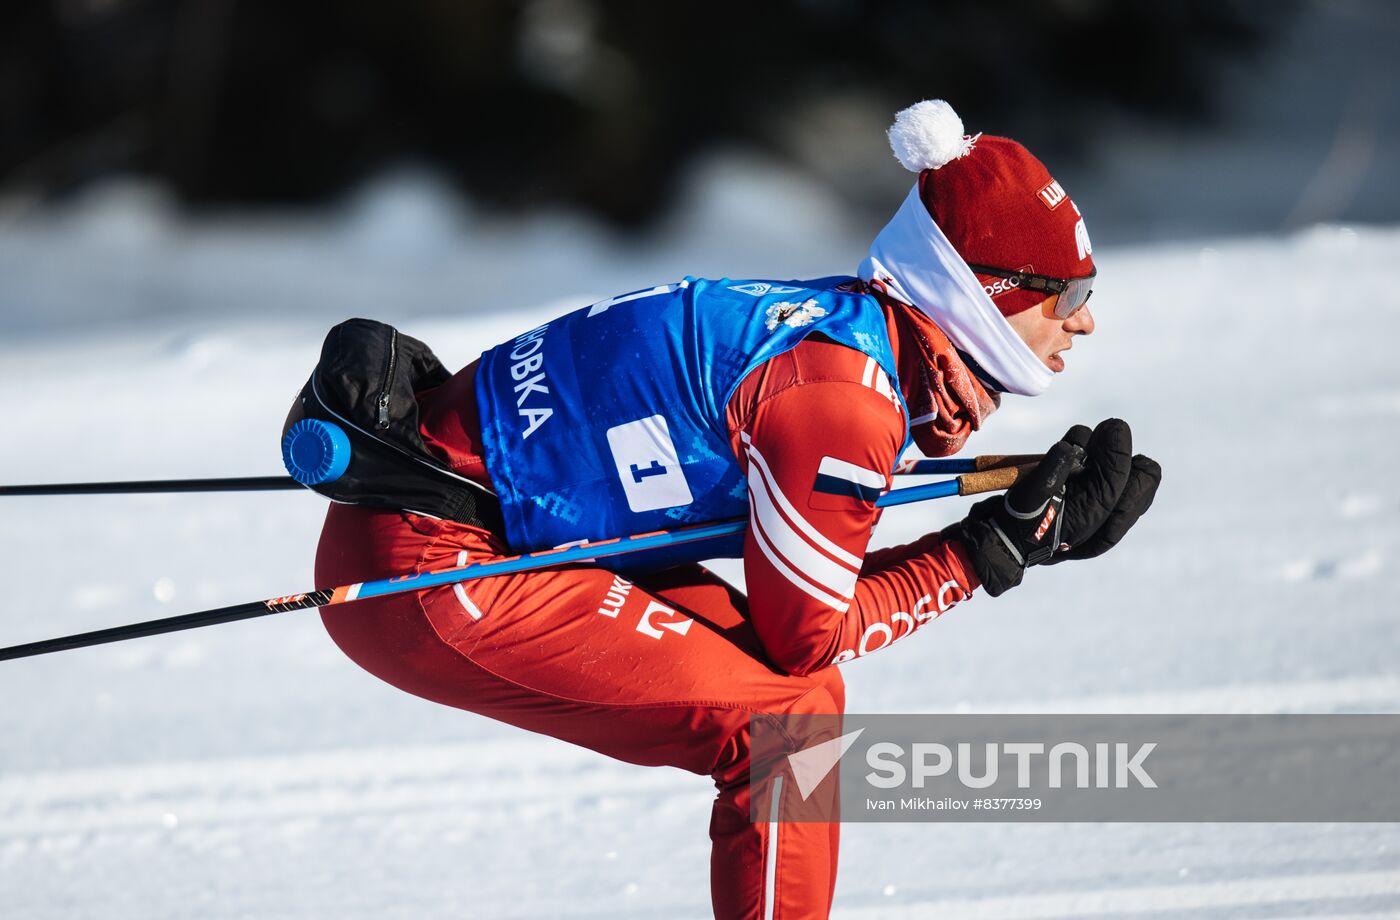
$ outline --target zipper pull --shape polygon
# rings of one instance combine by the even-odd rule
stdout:
[[[380,429],[386,429],[390,426],[389,413],[389,395],[387,392],[380,395],[378,401],[378,410],[377,427]]]

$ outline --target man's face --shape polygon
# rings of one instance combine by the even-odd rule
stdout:
[[[1057,297],[1053,295],[1034,307],[1007,317],[1009,323],[1027,345],[1046,366],[1055,373],[1063,371],[1066,365],[1062,353],[1071,349],[1074,336],[1092,334],[1096,325],[1087,305],[1082,306],[1067,319],[1061,319],[1054,314]]]

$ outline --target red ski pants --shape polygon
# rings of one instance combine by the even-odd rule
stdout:
[[[746,613],[745,597],[699,566],[686,566],[631,583],[599,568],[583,567],[492,577],[458,585],[325,608],[322,616],[330,636],[351,659],[382,680],[415,695],[574,743],[618,759],[645,766],[673,766],[714,777],[719,793],[710,819],[712,904],[717,918],[821,918],[829,913],[837,862],[838,824],[783,823],[770,840],[768,825],[749,820],[749,720],[752,713],[840,714],[844,706],[844,683],[834,666],[807,676],[784,675],[768,664]],[[489,560],[505,549],[487,531],[413,515],[332,505],[323,531],[316,560],[316,584],[338,585]]]

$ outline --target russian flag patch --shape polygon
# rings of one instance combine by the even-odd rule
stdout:
[[[885,474],[829,456],[823,456],[812,489],[813,493],[850,497],[873,504],[886,487],[887,481]]]

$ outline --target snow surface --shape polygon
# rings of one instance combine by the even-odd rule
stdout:
[[[1099,561],[1038,570],[1002,600],[975,599],[906,642],[845,666],[852,711],[1400,712],[1396,589],[1400,372],[1392,353],[1400,334],[1400,229],[1317,227],[1286,237],[1113,251],[1100,240],[1096,334],[1067,355],[1069,371],[1039,400],[1011,400],[972,444],[979,453],[1042,450],[1071,423],[1121,414],[1167,473],[1156,507],[1119,550]],[[0,913],[7,917],[707,917],[709,779],[624,764],[401,694],[355,668],[305,612],[0,664]],[[313,362],[325,327],[349,314],[378,316],[429,342],[451,366],[567,307],[693,272],[795,276],[850,270],[863,250],[810,196],[792,195],[808,211],[774,217],[740,190],[689,216],[670,242],[637,254],[562,216],[510,228],[433,207],[430,187],[324,220],[187,224],[130,188],[0,230],[0,389],[6,396],[0,479],[15,482],[280,473],[276,441],[286,409]],[[840,918],[1400,917],[1400,838],[1394,825],[948,824],[847,826],[835,915]],[[0,645],[308,589],[323,502],[311,493],[4,499],[0,546],[7,595],[0,607]],[[959,516],[964,501],[891,510],[876,540],[900,543]]]

